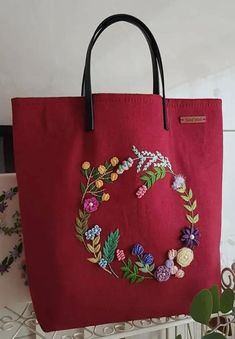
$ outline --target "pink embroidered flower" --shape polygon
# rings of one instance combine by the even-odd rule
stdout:
[[[141,185],[136,193],[136,195],[139,199],[142,198],[147,191],[147,189],[146,185],[142,185],[142,187]]]
[[[180,269],[176,272],[175,276],[178,278],[183,278],[185,274],[183,270],[181,269]]]
[[[117,249],[116,254],[118,261],[122,261],[125,260],[125,254],[123,250],[121,250]]]
[[[170,272],[173,276],[174,275],[177,273],[178,269],[178,267],[176,266],[174,266],[170,268]]]
[[[84,207],[85,211],[89,213],[93,212],[97,210],[99,206],[99,204],[98,200],[94,197],[90,198],[85,199],[84,203]]]

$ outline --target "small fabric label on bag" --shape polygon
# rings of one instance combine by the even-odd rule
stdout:
[[[183,124],[205,123],[206,121],[206,116],[181,116],[180,119],[180,123]]]

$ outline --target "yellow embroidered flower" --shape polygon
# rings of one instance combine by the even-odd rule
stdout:
[[[104,165],[100,165],[98,168],[98,171],[101,175],[105,173],[107,169],[106,168]]]
[[[102,197],[102,201],[107,201],[111,198],[110,197],[109,193],[103,193]]]
[[[118,178],[118,174],[114,172],[112,173],[111,174],[111,181],[116,181]]]
[[[194,258],[194,256],[193,252],[190,248],[184,247],[178,251],[176,259],[177,263],[182,267],[186,267],[190,265]]]
[[[97,188],[101,188],[104,184],[105,183],[101,180],[97,180],[96,179],[95,184]]]
[[[90,162],[86,161],[84,163],[83,161],[82,168],[82,169],[86,170],[90,168]]]
[[[119,159],[117,157],[113,157],[110,161],[113,167],[117,165],[119,163]]]

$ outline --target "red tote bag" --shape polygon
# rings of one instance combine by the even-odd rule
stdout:
[[[83,80],[82,97],[12,98],[13,112],[14,148],[29,284],[36,315],[42,328],[47,331],[64,329],[115,322],[188,313],[192,298],[199,290],[220,282],[220,258],[219,249],[221,225],[222,140],[222,124],[221,99],[165,99],[163,70],[159,50],[153,35],[141,21],[129,15],[110,16],[99,25],[88,47]],[[135,25],[142,31],[149,45],[153,66],[154,94],[92,94],[90,76],[90,61],[93,45],[103,30],[117,21],[126,21]],[[160,74],[162,86],[162,96],[159,96],[158,69]]]

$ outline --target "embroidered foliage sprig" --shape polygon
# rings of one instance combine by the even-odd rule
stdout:
[[[125,262],[122,263],[124,264],[121,268],[122,273],[123,271],[123,278],[127,279],[131,283],[139,283],[143,281],[145,277],[139,274],[139,270],[137,265],[132,263],[131,259],[128,259],[127,263]]]
[[[146,171],[150,166],[159,167],[169,168],[170,172],[172,169],[172,167],[170,162],[168,158],[163,156],[160,152],[156,151],[155,153],[144,150],[145,151],[139,151],[136,146],[133,145],[132,150],[139,160],[137,167],[137,173],[138,173],[142,170]]]
[[[18,244],[14,246],[13,250],[9,252],[9,255],[4,258],[0,264],[0,274],[2,275],[7,272],[8,272],[11,267],[11,266],[14,262],[16,260],[21,256],[23,248],[22,240],[20,239],[19,243]]]
[[[11,236],[13,234],[19,234],[21,230],[21,224],[20,215],[18,211],[16,211],[12,216],[14,223],[12,227],[10,227],[2,222],[0,225],[0,232],[1,232],[5,235]]]
[[[76,218],[76,227],[75,225],[76,231],[76,237],[82,242],[84,242],[84,235],[88,228],[88,222],[90,215],[90,214],[85,211],[82,211],[80,208],[79,211],[79,217]]]
[[[94,256],[93,258],[88,258],[87,260],[94,264],[98,263],[101,259],[102,257],[100,241],[100,236],[96,236],[92,242],[92,244],[89,244],[89,243],[86,245],[88,249]]]
[[[140,178],[144,183],[148,189],[152,187],[155,183],[157,180],[162,179],[165,177],[166,173],[165,167],[155,167],[153,171],[146,171],[145,175],[141,176]]]
[[[194,212],[197,207],[197,201],[195,200],[193,200],[193,194],[192,189],[189,189],[187,192],[186,185],[184,185],[180,188],[176,190],[180,193],[181,193],[181,197],[187,204],[184,205],[184,208],[191,214],[186,214],[186,217],[189,222],[193,225],[197,223],[199,220],[199,214],[194,214]]]
[[[119,239],[120,237],[119,229],[114,230],[116,231],[110,233],[107,238],[104,245],[103,250],[103,257],[107,262],[109,264],[114,260],[115,252],[117,248]]]

